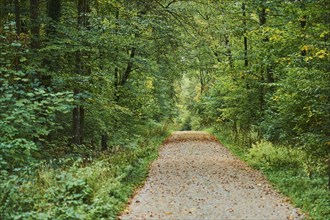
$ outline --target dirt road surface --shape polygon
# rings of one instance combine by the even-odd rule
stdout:
[[[129,206],[120,219],[237,219],[252,219],[257,220],[284,219],[303,219],[303,215],[287,201],[289,200],[282,196],[272,188],[260,172],[254,170],[235,157],[212,136],[205,132],[183,131],[185,132],[174,132],[172,135],[161,148],[159,158],[153,162],[148,178],[145,184],[137,193],[131,201]]]

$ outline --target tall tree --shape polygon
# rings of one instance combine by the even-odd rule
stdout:
[[[31,42],[31,49],[36,49],[40,48],[40,29],[39,4],[39,0],[30,0],[30,18],[31,26],[30,24]]]
[[[249,63],[248,58],[248,40],[246,35],[247,29],[247,20],[246,9],[246,5],[244,1],[242,4],[243,23],[243,32],[244,48],[244,66],[247,67],[248,67]]]
[[[78,103],[74,108],[72,113],[73,131],[73,135],[72,144],[83,144],[84,134],[85,110],[84,105],[80,104],[81,100],[77,99]],[[89,19],[88,14],[90,11],[89,4],[89,0],[78,0],[77,9],[78,14],[77,23],[79,31],[83,31],[88,28],[89,23]],[[87,54],[84,52],[78,50],[76,53],[76,73],[80,75],[85,75],[89,73],[89,68],[85,64],[83,60],[83,56]],[[81,92],[78,86],[73,91],[75,98],[79,96]]]
[[[20,2],[19,0],[15,0],[14,2],[15,6],[15,16],[16,30],[16,34],[19,36],[21,32],[21,15],[20,10],[21,10],[20,6]]]
[[[50,19],[50,20],[47,25],[46,30],[48,37],[51,37],[55,35],[56,33],[56,26],[60,20],[61,16],[62,0],[48,0],[47,9],[47,14]]]

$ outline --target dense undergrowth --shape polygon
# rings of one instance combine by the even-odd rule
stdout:
[[[297,207],[301,208],[308,218],[318,220],[323,220],[330,219],[330,211],[329,207],[330,203],[330,194],[327,185],[328,182],[324,166],[321,165],[313,160],[313,163],[308,163],[310,157],[306,153],[298,149],[281,146],[277,146],[267,141],[261,141],[253,144],[251,148],[245,148],[237,144],[234,140],[234,136],[228,130],[222,129],[214,129],[210,131],[221,141],[222,145],[223,144],[237,156],[247,162],[249,165],[262,171],[263,173],[273,185],[277,189],[290,198],[291,202]]]
[[[95,155],[95,158],[85,158],[81,157],[75,158],[63,158],[46,162],[44,161],[24,169],[16,170],[13,174],[2,170],[0,182],[0,207],[1,219],[71,219],[115,219],[116,217],[124,207],[136,187],[143,182],[147,174],[150,162],[157,157],[157,150],[161,143],[168,134],[164,131],[152,137],[140,138],[137,145],[133,147],[119,149],[114,152],[101,152]]]

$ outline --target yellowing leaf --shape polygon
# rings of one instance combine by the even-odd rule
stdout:
[[[323,59],[328,56],[328,52],[324,49],[318,51],[315,53],[315,57],[316,56],[321,59]]]
[[[301,47],[301,50],[303,51],[307,51],[311,48],[309,47],[311,46],[305,45]]]

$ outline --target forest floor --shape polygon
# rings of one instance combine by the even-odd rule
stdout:
[[[272,187],[261,173],[253,169],[234,156],[212,136],[205,132],[185,131],[183,132],[174,132],[160,149],[159,158],[153,162],[145,185],[141,188],[131,200],[129,206],[119,218],[122,219],[268,219],[303,219],[304,215],[297,209],[292,206],[287,198],[283,197],[275,190]]]

